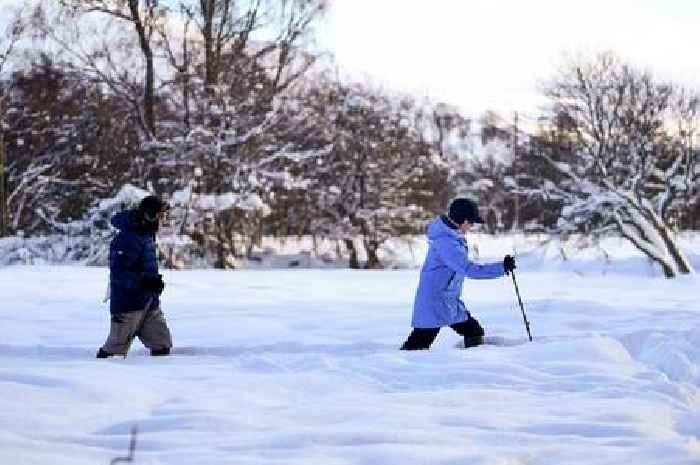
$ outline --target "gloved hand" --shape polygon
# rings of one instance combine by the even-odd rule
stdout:
[[[164,291],[165,284],[162,279],[162,275],[155,276],[147,276],[142,279],[140,284],[141,288],[147,291],[156,293],[160,295]]]
[[[510,255],[506,255],[503,260],[503,264],[505,272],[508,276],[515,268],[516,270],[516,266],[514,257]]]

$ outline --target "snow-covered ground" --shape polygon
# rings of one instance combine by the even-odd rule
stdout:
[[[175,356],[150,359],[138,342],[127,359],[93,359],[108,330],[108,312],[101,302],[108,270],[88,267],[15,266],[0,268],[0,459],[1,465],[106,464],[114,457],[126,455],[132,426],[140,428],[134,464],[376,464],[380,465],[475,464],[700,464],[700,279],[691,276],[669,281],[652,275],[642,262],[622,261],[616,269],[571,268],[540,258],[523,261],[518,276],[535,340],[527,343],[511,280],[467,281],[464,292],[469,308],[504,345],[458,350],[459,337],[444,329],[431,351],[405,352],[396,350],[409,331],[411,305],[418,271],[270,270],[165,272],[164,306],[176,343]]]

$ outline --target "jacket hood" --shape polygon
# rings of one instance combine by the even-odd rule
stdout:
[[[121,231],[127,231],[133,229],[133,227],[135,220],[134,218],[135,214],[134,210],[127,210],[118,213],[113,216],[111,220],[111,224],[116,228]]]
[[[439,215],[428,226],[426,234],[429,240],[434,240],[443,237],[458,238],[458,239],[462,238],[462,237],[458,230],[453,229],[448,226]]]

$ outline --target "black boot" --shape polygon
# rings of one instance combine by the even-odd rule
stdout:
[[[440,329],[441,328],[414,328],[409,336],[399,350],[424,350],[428,349],[436,337]]]
[[[99,359],[108,358],[114,355],[112,354],[107,352],[100,348],[97,353],[95,357]]]
[[[167,348],[157,349],[151,349],[151,356],[166,356],[170,354],[170,348],[166,347]]]
[[[482,336],[465,336],[464,338],[464,342],[465,348],[474,347],[480,345],[484,343],[484,337]]]
[[[477,346],[484,343],[484,336],[485,332],[477,320],[470,316],[464,321],[450,326],[459,334],[463,336],[465,349],[466,348]]]

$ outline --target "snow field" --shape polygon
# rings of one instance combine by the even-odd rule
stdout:
[[[431,352],[403,352],[396,350],[407,334],[418,271],[280,270],[164,272],[167,286],[163,305],[176,341],[175,356],[151,359],[138,342],[127,359],[94,360],[94,353],[107,335],[108,313],[102,299],[108,270],[79,267],[7,267],[0,269],[2,335],[0,351],[0,464],[98,464],[126,454],[132,425],[140,427],[135,464],[479,464],[500,465],[561,464],[695,464],[700,462],[700,319],[698,279],[693,277],[670,281],[636,274],[606,274],[519,270],[518,280],[536,341],[528,343],[510,280],[467,281],[464,292],[466,303],[499,345],[463,350],[454,348],[460,338],[448,329],[442,330]]]

